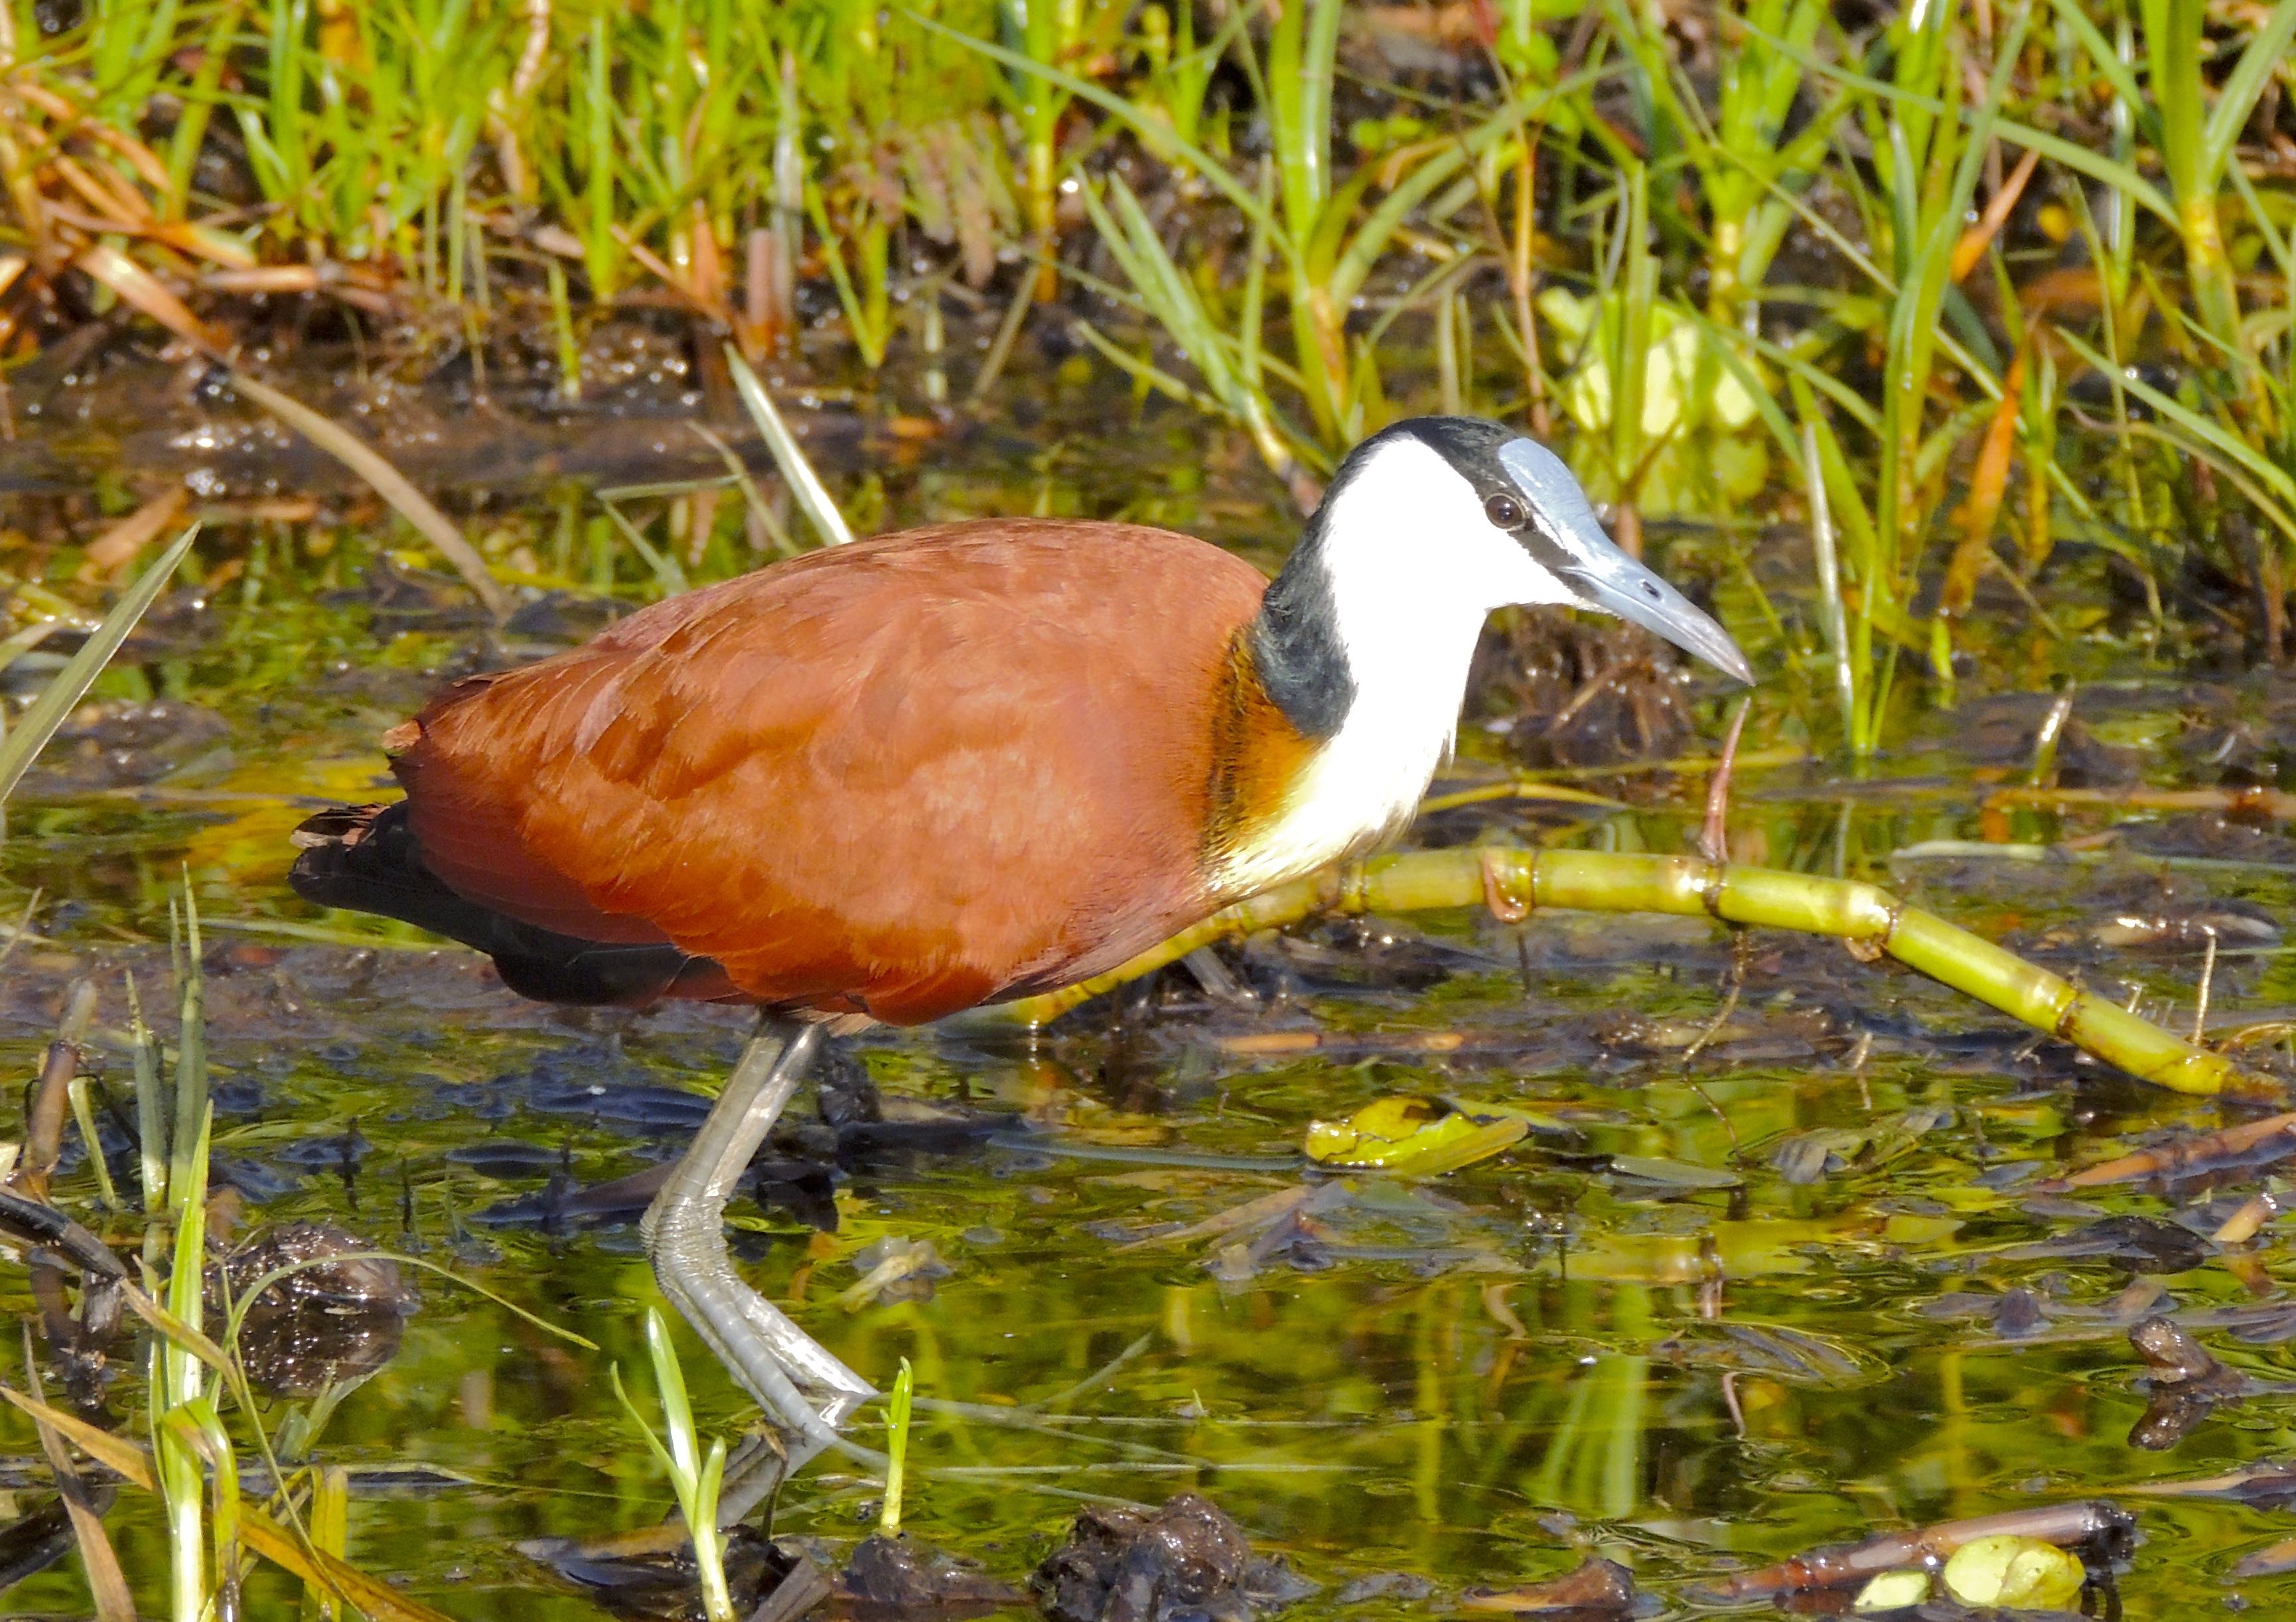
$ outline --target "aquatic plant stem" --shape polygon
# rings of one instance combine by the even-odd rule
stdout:
[[[880,1532],[888,1536],[899,1535],[905,1487],[905,1468],[910,1438],[914,1376],[909,1359],[904,1356],[889,1398],[887,1457],[884,1495],[880,1517]]]
[[[647,1309],[646,1337],[668,1439],[655,1434],[623,1389],[617,1364],[610,1372],[616,1395],[670,1479],[691,1538],[705,1614],[709,1622],[732,1622],[736,1614],[732,1602],[724,1564],[724,1539],[716,1511],[725,1473],[726,1452],[722,1440],[713,1440],[705,1459],[701,1448],[685,1381],[665,1321],[658,1309]]]
[[[204,1478],[197,1454],[168,1420],[200,1400],[205,1389],[202,1368],[195,1353],[160,1339],[153,1342],[152,1436],[160,1493],[166,1509],[169,1536],[171,1610],[177,1622],[199,1622],[207,1602],[203,1503]],[[170,1182],[177,1230],[167,1292],[170,1313],[195,1331],[200,1328],[201,1277],[205,1254],[204,1159],[209,1142],[204,1118],[196,1140],[197,1164],[189,1181],[180,1187]]]
[[[1846,612],[1843,602],[1837,540],[1824,483],[1824,471],[1815,425],[1806,418],[1801,424],[1802,465],[1818,586],[1817,607],[1829,652],[1836,699],[1841,718],[1844,750],[1857,754],[1861,733],[1857,685]]]
[[[794,498],[826,545],[849,545],[855,537],[834,501],[778,411],[766,388],[734,346],[727,344],[723,354],[744,406]]]
[[[230,376],[232,389],[251,400],[350,469],[407,520],[458,573],[496,621],[507,618],[516,604],[511,592],[492,576],[484,560],[456,527],[384,457],[326,416],[282,391],[234,370]]]
[[[10,729],[0,733],[0,807],[4,805],[31,765],[104,668],[108,661],[174,576],[200,530],[196,523],[185,529],[136,581]]]
[[[1520,917],[1538,908],[1669,913],[1836,937],[1867,962],[1887,955],[2032,1027],[2061,1038],[2142,1080],[2177,1092],[2281,1102],[2281,1091],[2232,1063],[1871,884],[1683,856],[1484,848],[1400,854],[1336,868],[1238,903],[1099,978],[1003,1007],[1005,1017],[1040,1025],[1100,994],[1217,940],[1292,923],[1318,913],[1404,913],[1485,905]]]

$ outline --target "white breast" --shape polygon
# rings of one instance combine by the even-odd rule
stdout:
[[[1384,679],[1366,680],[1359,670],[1357,697],[1338,732],[1301,773],[1280,813],[1223,863],[1216,880],[1220,894],[1240,898],[1387,843],[1410,823],[1431,778],[1450,753],[1480,615],[1453,649],[1430,649],[1407,668],[1384,672]]]
[[[1407,438],[1387,446],[1337,494],[1320,542],[1338,635],[1356,692],[1341,725],[1297,781],[1279,815],[1224,862],[1216,878],[1223,894],[1240,897],[1382,844],[1407,826],[1433,774],[1449,756],[1476,639],[1490,610],[1509,602],[1559,599],[1554,582],[1528,562],[1518,543],[1488,523],[1477,494],[1432,448]]]

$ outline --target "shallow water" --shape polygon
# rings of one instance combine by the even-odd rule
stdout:
[[[1696,1582],[1874,1530],[2214,1473],[2288,1449],[2296,1399],[2269,1396],[2217,1409],[2166,1452],[2130,1445],[2147,1403],[2126,1331],[2146,1310],[2179,1314],[2227,1364],[2271,1378],[2296,1327],[2296,1265],[2272,1225],[2251,1246],[2065,1252],[2101,1216],[2155,1216],[2205,1237],[2267,1173],[2176,1200],[2124,1187],[2046,1196],[2037,1180],[2234,1114],[2123,1081],[1902,971],[1864,967],[1831,942],[1757,936],[1737,1010],[1685,1069],[1732,968],[1727,936],[1697,921],[1453,914],[1303,929],[1229,954],[1264,1005],[1228,1008],[1168,975],[1147,1008],[1089,1007],[1037,1039],[992,1026],[866,1036],[854,1048],[890,1102],[960,1106],[984,1133],[950,1147],[839,1143],[802,1109],[783,1149],[823,1171],[734,1218],[753,1279],[850,1365],[882,1382],[908,1357],[922,1397],[1004,1409],[1013,1421],[926,1414],[911,1459],[908,1529],[1019,1581],[1084,1503],[1204,1492],[1324,1590],[1303,1615],[1439,1614],[1464,1589],[1558,1574],[1595,1550],[1628,1564],[1673,1615],[1699,1612]],[[323,1219],[439,1266],[599,1345],[583,1351],[433,1274],[394,1359],[340,1401],[317,1454],[354,1472],[348,1557],[458,1618],[594,1616],[595,1603],[517,1552],[521,1539],[600,1536],[658,1521],[669,1495],[611,1393],[609,1364],[645,1383],[640,1311],[654,1295],[630,1225],[553,1216],[553,1199],[672,1153],[740,1044],[732,1013],[560,1014],[511,998],[477,958],[373,922],[315,914],[284,889],[285,832],[306,809],[377,785],[376,737],[440,678],[503,657],[443,594],[375,586],[373,531],[266,530],[267,568],[166,602],[99,693],[114,706],[57,744],[10,815],[0,911],[41,887],[45,909],[0,980],[0,1063],[29,1076],[73,976],[96,976],[101,1074],[127,1105],[121,969],[163,1003],[168,890],[187,870],[206,922],[219,1179],[241,1191],[241,1225]],[[1791,758],[1813,699],[1782,676],[1758,709],[1732,823],[1741,857],[1875,880],[2179,1026],[2189,1024],[2201,955],[2095,934],[2117,918],[2260,920],[2216,966],[2211,1029],[2289,1017],[2296,980],[2278,941],[2296,879],[2296,841],[2188,813],[1981,808],[1989,783],[2021,780],[2059,666],[2080,676],[2076,748],[2095,780],[2215,784],[2227,758],[2273,782],[2292,743],[2296,686],[2135,649],[2128,612],[2070,550],[2051,606],[2097,608],[2098,634],[2069,645],[2000,630],[1956,709],[1910,717],[1911,745],[1861,782]],[[875,474],[884,525],[998,509],[1119,513],[1200,529],[1269,555],[1292,524],[1242,455],[1181,414],[1099,402],[1102,438],[996,426],[877,461],[878,425],[824,437],[840,479]],[[1550,1119],[1507,1155],[1431,1183],[1323,1179],[1292,1226],[1134,1242],[1300,1184],[1305,1126],[1396,1093],[1520,1103]],[[2229,1578],[2239,1557],[2296,1532],[2287,1514],[2211,1500],[2126,1496],[2145,1538],[2118,1586],[2129,1615],[2296,1600],[2296,1578]],[[1641,772],[1573,780],[1628,802],[1620,811],[1505,803],[1431,815],[1414,836],[1685,848],[1702,779]],[[873,1525],[876,1484],[831,1459],[786,1491],[774,1528],[843,1547]],[[892,1236],[931,1241],[951,1269],[925,1300],[843,1304],[863,1250]],[[152,1502],[127,1494],[108,1521],[140,1597],[160,1602],[165,1536]],[[82,1612],[86,1592],[69,1559],[7,1593],[10,1614]],[[1756,616],[1715,535],[1675,543],[1738,626]],[[751,1410],[685,1339],[704,1431],[734,1436]],[[0,1446],[20,1511],[45,1487],[32,1431],[10,1414]],[[65,1207],[131,1249],[76,1158],[58,1185]],[[1796,612],[1792,537],[1754,544],[1754,571]],[[1432,1598],[1349,1600],[1347,1585],[1383,1572],[1426,1578]],[[1472,709],[1462,777],[1488,774],[1505,739]],[[579,604],[510,651],[530,655],[578,633]],[[135,1356],[121,1352],[111,1413],[137,1412]],[[31,1312],[25,1270],[7,1266],[0,1298]],[[2011,847],[2071,841],[2077,856],[2020,861]],[[251,1602],[291,1603],[291,1585],[266,1569]],[[1700,730],[1718,736],[1718,694],[1699,691]]]

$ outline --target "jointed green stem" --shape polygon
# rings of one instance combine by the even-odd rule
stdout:
[[[1239,903],[1094,980],[1007,1005],[1008,1016],[1043,1024],[1105,990],[1147,973],[1215,940],[1291,923],[1317,913],[1403,913],[1488,904],[1509,914],[1543,907],[1711,916],[1718,922],[1833,936],[1865,955],[1888,956],[2144,1080],[2181,1093],[2280,1101],[2279,1091],[2231,1062],[1871,884],[1683,856],[1486,848],[1408,853],[1337,868]]]

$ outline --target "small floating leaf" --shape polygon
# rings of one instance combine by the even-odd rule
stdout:
[[[1943,1580],[1952,1596],[1971,1606],[2021,1610],[2069,1610],[2077,1605],[2085,1577],[2085,1568],[2077,1555],[2038,1539],[2008,1534],[1978,1538],[1956,1550],[1944,1567]]]
[[[1916,1568],[1882,1573],[1869,1581],[1857,1595],[1852,1606],[1853,1611],[1865,1612],[1898,1610],[1923,1603],[1931,1596],[1929,1574]]]
[[[1530,1123],[1514,1115],[1487,1122],[1434,1101],[1417,1098],[1392,1097],[1376,1101],[1343,1122],[1310,1121],[1305,1149],[1310,1159],[1325,1165],[1380,1170],[1401,1176],[1430,1176],[1453,1171],[1500,1152],[1527,1135]]]
[[[1307,1131],[1306,1151],[1311,1159],[1326,1164],[1375,1166],[1386,1164],[1423,1133],[1440,1133],[1445,1121],[1456,1121],[1461,1127],[1472,1128],[1472,1123],[1445,1110],[1442,1105],[1424,1099],[1391,1097],[1377,1100],[1341,1123],[1311,1119]]]
[[[1887,1377],[1888,1364],[1850,1341],[1775,1325],[1726,1322],[1691,1327],[1651,1347],[1651,1356],[1693,1366],[1732,1370],[1787,1382],[1838,1387]]]
[[[1882,1237],[1884,1242],[1894,1245],[1911,1246],[1935,1245],[1949,1239],[1965,1225],[1959,1217],[1908,1212],[1892,1212],[1883,1224]]]
[[[1449,1142],[1414,1154],[1402,1163],[1391,1163],[1386,1169],[1398,1176],[1428,1177],[1447,1174],[1498,1154],[1521,1140],[1528,1134],[1528,1124],[1517,1119],[1505,1119],[1478,1126],[1471,1131],[1453,1136]]]

